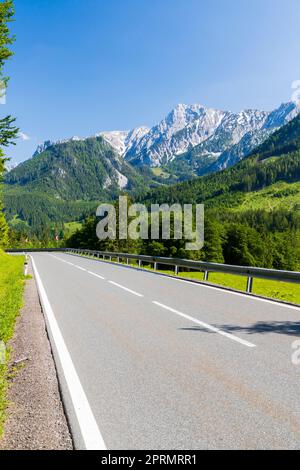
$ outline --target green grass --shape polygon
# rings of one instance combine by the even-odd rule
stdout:
[[[82,227],[82,222],[74,221],[65,223],[64,224],[65,237],[69,237],[78,230],[80,230]]]
[[[257,210],[264,209],[269,211],[283,209],[290,210],[294,210],[295,207],[300,207],[300,182],[292,183],[287,183],[282,181],[264,188],[264,189],[243,194],[243,199],[241,203],[232,209],[235,212],[241,212],[249,210]]]
[[[0,251],[0,341],[2,341],[6,344],[10,340],[13,335],[15,322],[18,314],[22,305],[24,282],[25,278],[23,272],[24,260],[24,256],[10,256]],[[0,364],[0,437],[2,433],[5,417],[5,412],[7,404],[6,397],[8,382],[8,367],[9,351],[7,351],[5,364]]]
[[[160,167],[156,167],[151,169],[153,174],[155,175],[153,176],[160,177],[165,179],[169,178],[170,175],[161,168]]]
[[[261,279],[254,279],[252,293],[263,296],[276,299],[282,301],[300,304],[300,285],[298,284],[288,283],[276,281],[272,281]],[[231,288],[241,291],[245,291],[246,289],[247,277],[220,273],[210,273],[208,281],[214,284]],[[199,280],[203,280],[204,276],[203,273],[180,273],[179,276]]]
[[[300,285],[298,284],[275,281],[271,281],[257,278],[253,280],[253,286],[252,293],[258,295],[296,304],[300,304]],[[235,275],[219,273],[209,273],[209,277],[208,282],[218,285],[231,288],[236,290],[246,292],[247,278],[248,277]],[[198,272],[180,272],[179,277],[195,279],[195,280],[204,281],[204,273]],[[164,273],[174,274],[174,271]]]

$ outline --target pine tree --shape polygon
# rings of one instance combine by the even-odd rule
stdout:
[[[14,9],[12,0],[6,0],[0,4],[0,85],[2,96],[6,89],[8,78],[3,75],[3,69],[5,61],[12,55],[12,51],[7,47],[12,44],[14,40],[10,35],[8,24],[12,19],[14,13]],[[11,144],[13,144],[19,130],[14,125],[15,119],[9,116],[0,119],[0,147],[6,147]],[[6,247],[8,240],[8,227],[3,212],[3,195],[0,187],[0,248]],[[0,148],[0,184],[4,172],[6,159],[2,148]]]
[[[216,221],[211,218],[206,218],[205,223],[205,242],[204,246],[205,258],[206,261],[211,262],[224,263],[223,249],[224,235],[223,225]]]

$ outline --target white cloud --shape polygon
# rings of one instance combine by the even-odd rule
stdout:
[[[19,132],[19,136],[23,141],[27,141],[30,140],[30,137],[26,134],[22,132]]]

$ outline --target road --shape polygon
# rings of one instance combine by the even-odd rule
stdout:
[[[36,253],[31,256],[48,326],[67,414],[77,448],[138,449],[300,449],[300,366],[292,363],[292,343],[300,336],[300,308],[285,305],[124,266],[62,253]]]

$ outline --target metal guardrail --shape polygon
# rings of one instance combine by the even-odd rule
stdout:
[[[9,253],[44,252],[63,252],[80,255],[89,256],[111,260],[116,259],[117,263],[123,260],[129,265],[131,260],[137,260],[139,267],[142,267],[142,263],[153,264],[155,270],[161,265],[170,266],[174,267],[174,272],[176,276],[179,272],[179,268],[185,268],[197,271],[204,272],[204,281],[208,281],[209,277],[209,273],[214,272],[247,276],[246,293],[252,293],[253,279],[257,278],[295,283],[300,283],[300,272],[279,270],[253,267],[232,265],[190,260],[184,259],[163,257],[142,255],[127,253],[98,251],[94,250],[69,248],[56,248],[26,249],[17,249],[5,250]]]
[[[21,253],[40,252],[65,252],[66,250],[66,248],[21,248],[19,249],[8,249],[4,251],[7,253]]]
[[[288,271],[242,266],[231,265],[183,259],[142,255],[125,253],[109,252],[98,251],[83,249],[66,248],[56,251],[63,251],[69,253],[95,257],[104,259],[108,258],[111,262],[114,258],[119,262],[124,259],[127,264],[130,264],[130,260],[137,260],[140,268],[143,263],[153,264],[155,271],[159,265],[173,266],[176,276],[180,268],[186,268],[198,271],[204,272],[204,280],[208,281],[210,272],[214,272],[247,276],[246,293],[252,293],[253,279],[257,278],[287,282],[300,283],[300,272]]]

